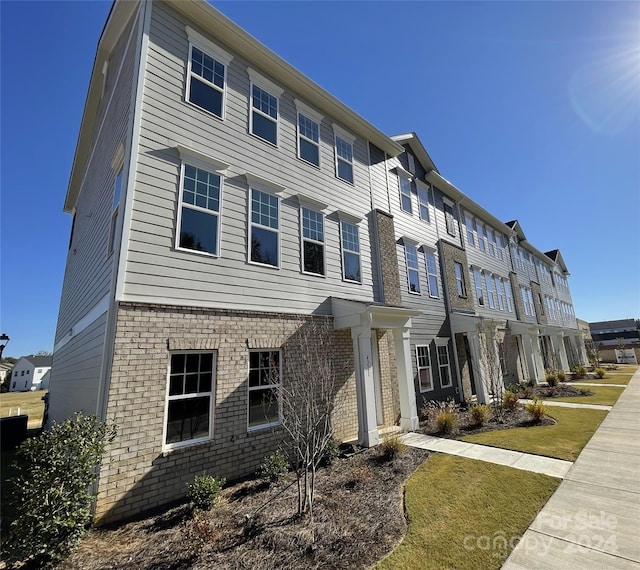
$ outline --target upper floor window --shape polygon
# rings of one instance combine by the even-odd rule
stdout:
[[[488,243],[488,250],[490,255],[495,256],[496,256],[496,246],[495,235],[493,229],[489,228],[487,228],[486,233],[487,233]]]
[[[466,229],[467,241],[469,245],[474,246],[475,244],[475,238],[474,234],[475,226],[475,219],[466,211],[464,215],[465,219],[465,225]]]
[[[498,276],[494,275],[495,286],[497,293],[497,301],[499,310],[503,311],[505,308],[505,298],[504,285],[502,280]]]
[[[248,401],[248,429],[263,428],[279,424],[281,417],[281,405],[279,397],[281,382],[281,350],[261,350],[249,352]]]
[[[478,246],[481,251],[486,251],[486,240],[485,227],[482,222],[476,222],[477,227],[478,239]]]
[[[301,207],[302,229],[303,272],[321,275],[325,275],[325,267],[324,228],[324,218],[323,214],[305,207]]]
[[[335,139],[336,177],[342,180],[354,184],[354,167],[353,144],[355,139],[334,125]]]
[[[493,278],[491,274],[485,271],[485,280],[487,288],[488,296],[488,301],[490,309],[496,308],[496,295],[495,284]]]
[[[464,270],[462,264],[458,262],[454,262],[454,269],[455,273],[456,283],[457,292],[460,297],[466,297],[466,285],[464,275]]]
[[[425,345],[416,346],[416,359],[420,392],[424,392],[434,390],[431,368],[431,364],[429,351],[429,347]]]
[[[514,308],[514,305],[512,292],[510,282],[506,280],[503,280],[503,284],[505,293],[507,308],[508,312],[513,312]]]
[[[499,260],[503,261],[503,243],[504,243],[502,234],[498,232],[496,232],[496,254]]]
[[[477,268],[473,268],[473,273],[476,296],[477,301],[479,306],[484,306],[484,296],[482,280],[482,272]]]
[[[351,281],[361,283],[360,251],[359,242],[359,231],[357,226],[345,221],[341,221],[342,260],[343,278],[347,281]]]
[[[250,240],[250,260],[256,263],[279,267],[279,197],[255,189],[251,189],[251,197]]]
[[[455,222],[455,217],[452,203],[445,199],[444,202],[444,210],[445,214],[446,230],[448,234],[454,236],[456,235]]]
[[[222,176],[188,164],[183,165],[183,178],[179,214],[178,248],[197,251],[215,255],[219,255],[220,210],[221,198]]]
[[[223,119],[226,82],[226,69],[231,60],[232,56],[192,29],[187,26],[187,32],[190,44],[188,71],[188,78],[186,88],[186,100],[191,103],[219,118]]]
[[[250,68],[248,70],[251,81],[251,94],[250,133],[277,147],[278,141],[279,98],[282,94],[283,90]]]
[[[407,177],[400,173],[399,172],[398,178],[400,197],[400,205],[402,210],[408,213],[412,213],[411,188],[411,180]]]
[[[419,218],[427,222],[431,221],[430,220],[429,211],[428,188],[427,188],[419,184],[417,186],[417,193],[419,212]]]
[[[318,167],[320,166],[320,124],[323,117],[298,99],[293,99],[297,109],[298,125],[298,157],[302,160]]]
[[[434,253],[430,251],[425,251],[425,258],[427,273],[429,296],[431,297],[438,298],[439,297],[438,280],[438,270],[436,258]]]
[[[417,250],[415,246],[410,244],[405,244],[405,253],[407,270],[407,274],[409,290],[412,293],[420,294],[419,268]]]
[[[521,296],[523,303],[524,312],[526,316],[535,316],[535,310],[534,306],[533,301],[532,291],[528,288],[524,286],[520,286]]]

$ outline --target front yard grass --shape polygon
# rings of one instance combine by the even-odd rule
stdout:
[[[408,479],[406,486],[406,507],[410,521],[408,533],[403,541],[394,551],[375,566],[375,570],[403,570],[409,568],[475,570],[479,568],[490,570],[500,568],[521,536],[560,483],[560,479],[469,459],[435,453]]]
[[[25,414],[29,415],[28,424],[29,429],[41,428],[44,410],[44,403],[41,398],[46,394],[46,390],[38,390],[40,391],[16,392],[8,392],[0,394],[0,417],[7,417],[11,415],[17,415],[19,408],[21,414]]]
[[[589,383],[614,384],[622,384],[627,385],[634,374],[629,373],[609,372],[608,370],[603,378],[587,378],[583,379],[575,380],[571,382],[572,385],[586,382]]]
[[[590,396],[578,396],[556,397],[548,400],[556,402],[566,402],[584,404],[613,405],[617,400],[624,389],[624,388],[612,386],[581,386],[574,382],[570,385],[574,385],[577,388],[582,388],[594,393]],[[596,383],[600,381],[596,380],[590,380],[586,382],[591,382]]]
[[[606,416],[608,412],[603,410],[565,408],[559,407],[546,406],[546,414],[555,419],[557,423],[551,426],[538,426],[517,428],[506,430],[488,432],[465,436],[459,439],[464,441],[566,460],[573,461],[578,455]],[[575,398],[582,403],[588,397]]]

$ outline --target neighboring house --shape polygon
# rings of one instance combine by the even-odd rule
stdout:
[[[80,409],[118,425],[118,436],[106,452],[99,478],[96,517],[101,523],[132,515],[183,496],[186,481],[205,470],[230,479],[252,473],[276,446],[282,420],[281,403],[271,399],[288,380],[282,366],[305,356],[296,339],[317,323],[329,324],[340,412],[332,419],[337,437],[370,446],[379,442],[379,429],[396,425],[405,430],[417,429],[419,405],[429,399],[489,397],[476,340],[477,324],[492,318],[497,327],[523,339],[517,361],[523,371],[512,376],[543,378],[546,364],[567,367],[565,336],[578,335],[574,320],[559,313],[549,322],[532,299],[528,311],[521,306],[519,285],[535,291],[535,267],[520,277],[512,259],[510,244],[566,281],[567,271],[558,254],[542,254],[527,243],[518,227],[502,224],[441,177],[416,134],[386,136],[201,0],[170,2],[115,2],[100,39],[64,208],[74,216],[58,320],[50,388],[49,418],[59,422]],[[475,306],[469,271],[477,266],[516,288],[494,291],[494,308]],[[484,244],[495,249],[491,261],[469,248],[463,229],[463,208],[494,231]],[[559,303],[571,300],[554,282],[538,289]],[[539,348],[548,336],[547,364]]]
[[[51,355],[44,356],[40,355],[28,355],[20,358],[13,366],[9,388],[9,391],[32,391],[46,389],[48,388],[48,374],[51,369],[53,356]],[[43,386],[43,379],[45,383]]]
[[[13,363],[0,362],[0,384],[5,384],[5,379],[7,388],[8,389],[10,380],[12,375],[11,372],[14,365]]]
[[[640,362],[640,320],[629,318],[631,319],[622,319],[589,323],[589,328],[594,344],[598,350],[600,358],[607,362],[624,362],[628,361],[629,363]],[[620,354],[616,354],[616,348],[619,352],[625,350],[628,358],[632,351],[635,357],[627,360],[620,358]]]

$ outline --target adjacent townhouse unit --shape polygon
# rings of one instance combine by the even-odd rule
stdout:
[[[49,375],[52,365],[52,355],[28,355],[22,357],[16,362],[11,371],[11,378],[9,386],[9,391],[28,391],[43,390],[49,388]]]
[[[493,322],[493,333],[510,334],[518,353],[500,369],[516,378],[543,377],[545,367],[568,367],[566,337],[579,336],[574,320],[555,310],[571,300],[555,283],[568,275],[559,254],[542,254],[527,243],[517,224],[501,224],[441,176],[415,133],[388,137],[201,0],[163,1],[115,1],[99,42],[64,207],[73,219],[55,343],[49,405],[49,420],[61,421],[80,409],[118,425],[118,437],[108,448],[100,472],[95,516],[102,523],[129,516],[184,496],[185,482],[205,470],[230,479],[253,473],[281,436],[282,392],[311,347],[331,357],[338,408],[332,420],[337,438],[375,446],[382,428],[417,429],[421,403],[434,399],[489,399],[491,389],[479,342],[488,340],[480,326]],[[521,287],[554,300],[553,319],[540,312],[544,297],[530,299]],[[514,266],[515,251],[521,251],[533,268]],[[482,296],[471,283],[480,270]],[[535,263],[549,270],[548,288]]]

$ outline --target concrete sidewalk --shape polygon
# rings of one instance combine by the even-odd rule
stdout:
[[[634,376],[599,428],[585,447],[554,494],[535,519],[503,566],[502,570],[608,569],[640,569],[640,369]]]
[[[603,410],[607,411],[612,409],[612,406],[608,405],[590,404],[586,404],[570,402],[558,402],[551,399],[544,399],[543,402],[545,406],[552,406],[572,408],[578,409],[582,408],[586,409]],[[531,403],[533,400],[525,399],[521,399],[520,403],[524,404]]]

